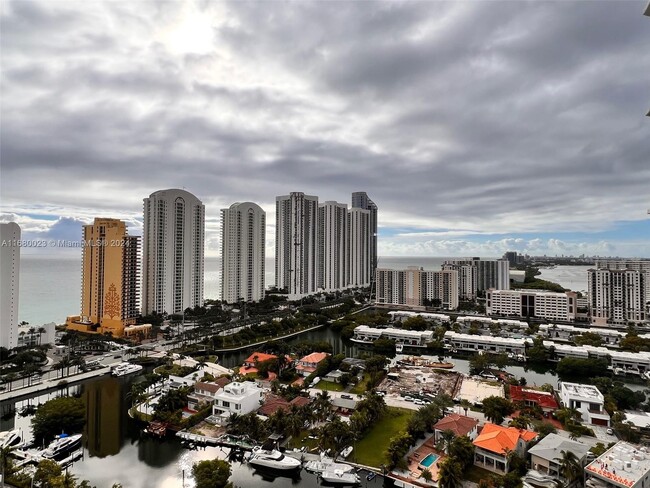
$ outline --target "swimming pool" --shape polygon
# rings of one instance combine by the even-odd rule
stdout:
[[[431,453],[430,452],[420,463],[421,465],[427,468],[429,468],[432,464],[436,462],[439,457],[438,455]]]

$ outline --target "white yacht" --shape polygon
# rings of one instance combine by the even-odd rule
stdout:
[[[133,364],[126,362],[114,366],[111,372],[112,375],[118,377],[127,375],[136,372],[140,371],[144,368],[140,365]]]
[[[17,429],[6,431],[0,433],[0,449],[8,447],[14,447],[20,444],[22,439],[21,432]]]
[[[348,470],[344,471],[339,469],[327,469],[320,475],[322,480],[329,483],[334,484],[342,484],[351,485],[356,484],[360,482],[360,478],[354,471]]]
[[[82,435],[78,434],[70,436],[66,434],[62,434],[56,438],[42,453],[43,457],[48,459],[55,458],[72,450],[77,448],[81,442]]]
[[[316,460],[310,461],[305,464],[305,470],[318,474],[322,474],[324,472],[328,470],[330,471],[334,470],[351,471],[354,469],[353,466],[347,464],[335,462],[332,458],[322,455],[321,454],[320,460]]]
[[[286,456],[276,449],[268,450],[264,449],[261,447],[255,447],[248,461],[250,465],[280,470],[291,470],[299,468],[302,465],[300,461],[291,457]]]

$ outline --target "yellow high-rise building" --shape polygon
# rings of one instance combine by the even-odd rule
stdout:
[[[135,324],[138,313],[139,278],[139,265],[138,261],[139,237],[129,236],[124,222],[118,219],[96,218],[93,224],[83,226],[81,315],[66,318],[68,328],[85,332],[110,333],[118,338],[124,335],[126,327]]]

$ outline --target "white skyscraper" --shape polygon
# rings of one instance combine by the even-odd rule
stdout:
[[[297,299],[316,292],[318,284],[317,262],[318,248],[317,238],[318,222],[318,197],[306,195],[301,192],[293,192],[289,195],[276,197],[276,222],[275,271],[277,288],[287,290],[290,299]]]
[[[377,206],[368,196],[366,192],[354,192],[352,195],[352,208],[360,208],[369,211],[369,233],[368,237],[369,241],[369,259],[368,264],[371,280],[374,280],[374,278],[377,266],[377,258],[378,210]]]
[[[351,287],[365,287],[370,286],[371,279],[374,268],[371,263],[372,258],[371,251],[371,227],[370,229],[371,211],[360,208],[351,208],[348,213],[349,255],[349,277],[348,282]]]
[[[202,306],[204,301],[204,241],[205,211],[203,203],[188,191],[177,189],[156,191],[144,200],[143,264],[142,311],[144,315],[152,312],[181,313],[188,307]]]
[[[0,316],[0,347],[4,347],[9,349],[17,347],[18,339],[19,286],[20,262],[20,249],[21,229],[17,223],[0,223],[0,295],[1,299]]]
[[[251,202],[243,203],[235,203],[228,208],[221,210],[222,236],[222,276],[221,299],[229,303],[234,303],[240,300],[249,301],[259,301],[264,298],[265,258],[265,223],[266,215],[260,206]]]
[[[348,284],[348,269],[349,265],[348,252],[349,245],[348,236],[348,212],[347,205],[332,201],[328,201],[319,205],[318,223],[319,227],[318,238],[318,283],[317,287],[329,292],[344,289]]]

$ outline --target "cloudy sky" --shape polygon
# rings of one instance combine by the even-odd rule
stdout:
[[[366,191],[380,207],[380,255],[498,256],[508,249],[537,254],[588,254],[650,257],[650,118],[644,116],[650,108],[650,18],[642,15],[647,2],[617,1],[455,2],[333,2],[27,1],[1,2],[1,220],[20,222],[25,238],[80,238],[80,225],[99,215],[128,219],[132,235],[141,233],[142,199],[159,188],[184,187],[206,203],[208,255],[218,254],[219,209],[236,201],[253,200],[268,210],[267,222],[274,223],[274,197],[294,190],[348,203],[352,191]],[[275,228],[268,228],[268,249],[272,257]]]

